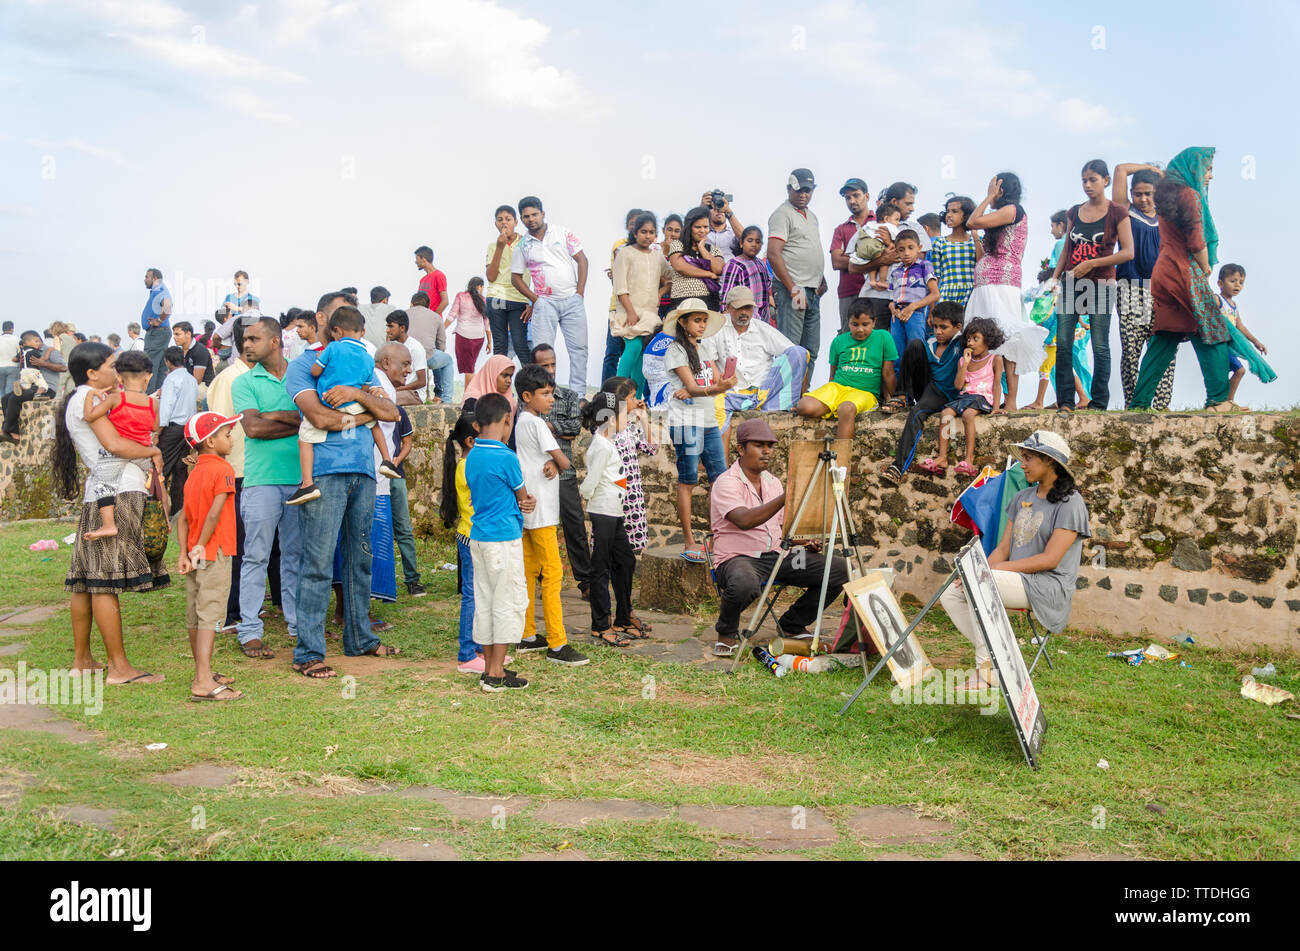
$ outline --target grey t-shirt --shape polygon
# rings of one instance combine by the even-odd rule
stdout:
[[[1031,486],[1016,494],[1007,506],[1006,515],[1011,537],[1009,560],[1013,561],[1042,554],[1053,533],[1058,529],[1076,532],[1078,536],[1054,569],[1022,575],[1031,608],[1041,623],[1052,633],[1058,633],[1064,629],[1068,620],[1079,567],[1083,539],[1090,537],[1089,516],[1086,504],[1078,491],[1073,492],[1062,502],[1052,503],[1038,496],[1038,486]]]
[[[786,241],[780,254],[790,277],[797,286],[816,289],[823,278],[825,261],[817,218],[811,210],[801,213],[787,200],[772,213],[768,221],[768,236]]]
[[[718,427],[715,409],[716,398],[711,396],[701,396],[679,399],[670,396],[667,402],[669,426],[678,427]],[[668,394],[676,392],[682,385],[680,374],[676,372],[677,368],[686,368],[690,372],[688,355],[680,343],[674,342],[665,350],[663,365],[669,381]],[[707,353],[701,345],[699,357],[701,368],[693,377],[698,386],[707,387],[714,383],[712,367],[707,361]]]

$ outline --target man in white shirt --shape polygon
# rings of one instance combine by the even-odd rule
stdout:
[[[395,388],[396,395],[395,400],[398,406],[425,404],[427,396],[427,384],[428,368],[427,353],[422,343],[409,335],[409,318],[406,312],[399,310],[394,310],[386,315],[386,341],[404,345],[410,356],[410,368],[404,385]]]
[[[365,322],[364,338],[380,348],[387,341],[386,330],[386,317],[396,309],[389,301],[390,293],[384,286],[376,286],[370,290],[370,303],[359,307]]]
[[[739,410],[786,411],[792,409],[804,392],[809,362],[808,350],[793,344],[779,331],[762,321],[753,320],[755,302],[752,291],[745,285],[729,290],[725,304],[728,320],[720,330],[701,344],[702,355],[716,363],[721,374],[727,375],[726,364],[734,358],[737,386],[724,395],[724,433],[728,432],[731,414]]]
[[[734,246],[739,240],[745,227],[735,215],[730,205],[730,196],[722,195],[723,200],[720,207],[714,207],[713,194],[712,190],[702,195],[701,206],[709,209],[710,232],[705,241],[706,246],[716,249],[727,262],[735,255]]]
[[[19,367],[16,359],[19,351],[19,339],[14,332],[14,322],[5,320],[0,330],[0,395],[12,392],[13,383],[18,379]]]
[[[562,331],[569,360],[568,386],[581,396],[586,394],[588,341],[584,295],[588,269],[588,260],[577,237],[564,228],[547,224],[540,199],[529,195],[519,201],[518,208],[527,232],[512,255],[512,285],[531,302],[522,319],[532,322],[531,340],[534,346],[543,343],[555,346],[557,333]]]
[[[139,323],[132,322],[127,325],[127,333],[129,340],[128,344],[124,348],[125,351],[139,351],[143,352],[145,350],[144,339],[141,333],[141,327]]]

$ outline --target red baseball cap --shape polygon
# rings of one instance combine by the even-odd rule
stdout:
[[[185,426],[185,436],[188,443],[192,446],[197,448],[205,440],[217,432],[220,428],[237,423],[242,419],[242,414],[231,417],[227,417],[213,411],[204,411],[190,417]]]

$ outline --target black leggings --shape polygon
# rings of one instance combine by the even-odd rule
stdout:
[[[616,609],[614,619],[614,626],[626,627],[631,621],[631,595],[636,564],[636,555],[627,537],[623,518],[589,512],[592,529],[591,575],[589,589],[593,631],[604,631],[610,629],[610,604],[609,585],[612,580]]]

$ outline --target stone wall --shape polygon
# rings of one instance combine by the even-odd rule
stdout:
[[[1073,446],[1075,471],[1092,516],[1093,538],[1087,543],[1071,622],[1076,627],[1165,638],[1188,631],[1199,641],[1227,646],[1263,644],[1300,651],[1300,574],[1297,570],[1297,526],[1300,514],[1300,417],[1286,414],[1212,415],[1208,414],[1080,413],[1070,417],[1022,413],[980,420],[977,462],[1003,463],[1006,446],[1040,427],[1059,431]],[[900,489],[882,484],[877,473],[892,456],[903,420],[873,415],[860,420],[848,491],[871,564],[890,564],[898,573],[896,590],[926,599],[948,570],[951,556],[970,536],[947,520],[951,504],[965,480],[930,478],[914,470]],[[37,433],[20,447],[0,447],[0,519],[35,517],[65,513],[50,489],[49,447],[53,431],[49,403],[24,408],[23,431]],[[437,517],[444,444],[456,411],[431,405],[410,413],[418,433],[408,469],[413,520],[421,533],[444,531]],[[653,541],[680,544],[674,505],[675,468],[670,444],[642,462]],[[775,414],[766,417],[780,439],[774,471],[784,477],[784,448],[793,440],[821,438],[831,425]],[[707,494],[702,486],[693,496],[696,525],[707,525]],[[935,426],[928,426],[920,452],[933,450]]]

